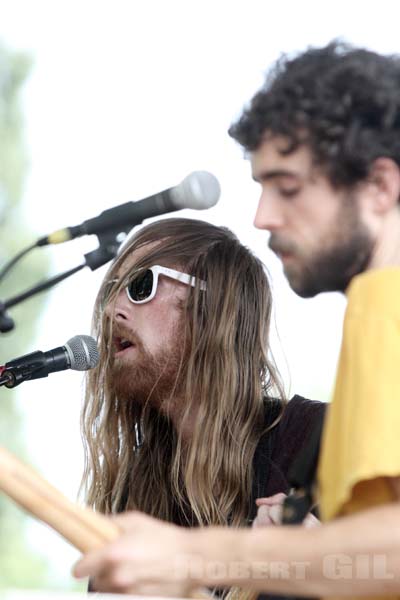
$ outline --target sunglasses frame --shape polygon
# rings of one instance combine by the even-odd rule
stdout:
[[[153,266],[137,270],[129,279],[128,283],[125,287],[126,294],[130,302],[134,304],[143,304],[152,300],[155,296],[157,289],[159,275],[163,275],[169,278],[180,282],[195,288],[197,279],[193,276],[176,270],[158,265],[153,265]],[[130,294],[129,289],[130,284],[137,274],[141,271],[147,271],[149,269],[153,275],[153,283],[151,292],[149,296],[143,300],[134,300]],[[206,282],[202,280],[199,280],[200,290],[206,291]]]
[[[158,265],[154,265],[151,267],[147,267],[137,270],[130,276],[127,284],[125,287],[125,291],[130,302],[134,304],[143,304],[148,302],[153,299],[156,293],[158,284],[158,278],[160,274],[190,286],[194,287],[196,286],[197,278],[182,272],[169,268]],[[149,297],[139,301],[132,298],[129,292],[129,286],[136,274],[144,270],[150,270],[153,274],[153,285]],[[200,290],[205,291],[207,287],[206,282],[202,280],[198,280],[199,282]],[[102,303],[103,309],[109,300],[106,299],[106,297],[110,298],[112,292],[106,293]],[[119,280],[116,278],[108,281],[105,287],[117,284]]]

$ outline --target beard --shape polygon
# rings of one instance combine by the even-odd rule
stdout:
[[[296,266],[289,259],[288,264],[284,265],[284,271],[291,287],[298,295],[305,298],[314,296],[323,292],[337,291],[345,292],[352,278],[366,269],[371,259],[374,243],[371,235],[365,224],[361,222],[354,198],[349,195],[343,199],[343,205],[331,230],[331,234],[316,247],[312,256],[306,256],[298,246],[275,233],[270,234],[269,246],[275,253],[288,254],[299,259]]]
[[[186,361],[184,360],[185,352],[182,342],[183,336],[180,328],[176,330],[168,346],[154,353],[149,352],[138,337],[132,332],[118,327],[116,335],[134,340],[136,348],[134,357],[119,358],[111,357],[108,376],[110,392],[117,397],[119,401],[132,403],[143,406],[147,404],[167,414],[173,399],[182,394],[185,378],[184,374]]]

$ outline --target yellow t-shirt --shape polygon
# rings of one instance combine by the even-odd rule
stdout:
[[[323,434],[321,458],[318,470],[321,515],[323,520],[331,520],[337,516],[356,512],[393,500],[393,494],[386,482],[375,478],[400,475],[400,268],[392,267],[366,272],[354,278],[347,291],[348,303],[345,318],[342,344],[333,399],[329,409]]]

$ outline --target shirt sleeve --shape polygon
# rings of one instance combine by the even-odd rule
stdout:
[[[400,268],[386,268],[380,270],[370,271],[355,278],[348,291],[348,305],[345,317],[342,344],[333,398],[328,414],[322,442],[322,454],[319,466],[319,478],[322,516],[324,520],[349,512],[385,502],[393,498],[389,487],[383,480],[376,479],[386,476],[392,477],[400,475]]]

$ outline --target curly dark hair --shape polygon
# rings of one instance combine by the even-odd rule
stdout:
[[[263,87],[254,97],[237,122],[230,127],[229,134],[248,151],[257,150],[266,134],[284,136],[289,141],[284,153],[290,153],[304,143],[310,148],[315,164],[321,167],[333,186],[350,188],[367,177],[374,159],[382,156],[391,158],[400,166],[400,57],[396,55],[385,56],[335,40],[323,48],[311,48],[294,58],[283,55],[272,68]]]

